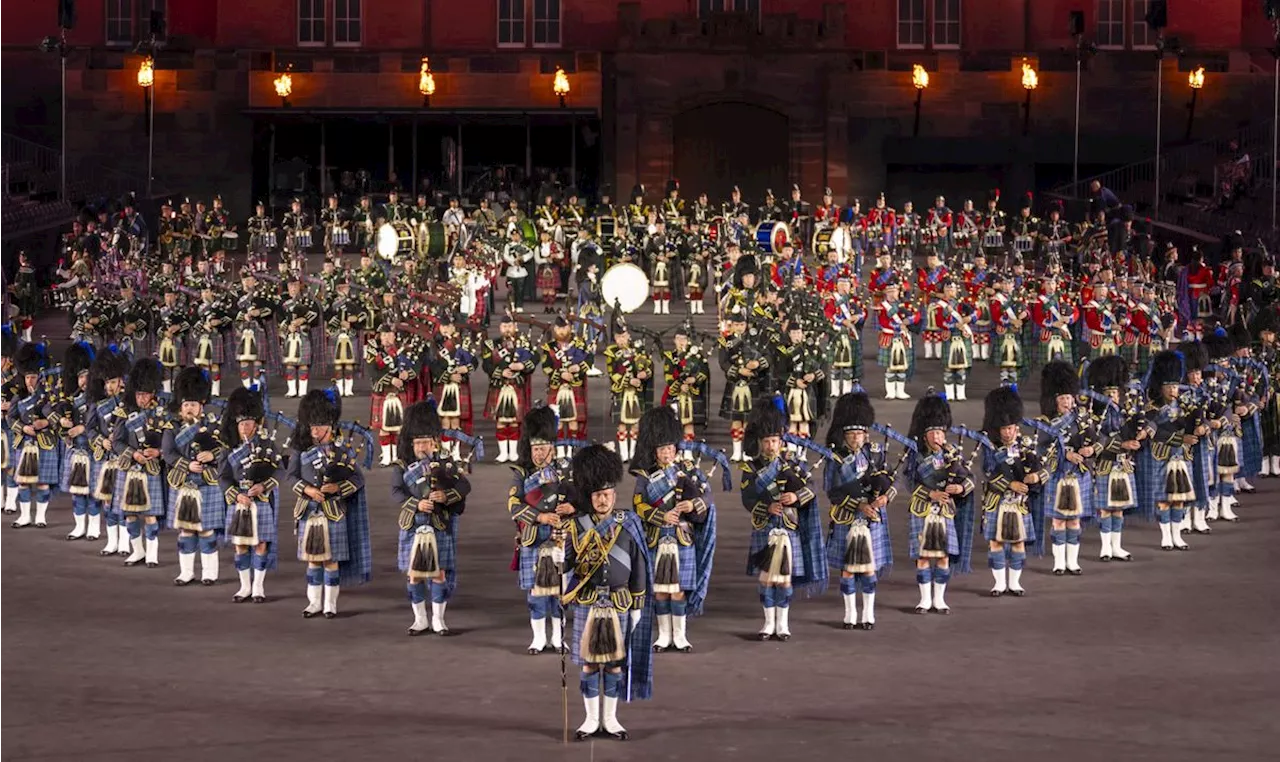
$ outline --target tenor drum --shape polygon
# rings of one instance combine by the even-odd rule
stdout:
[[[1004,246],[1003,234],[998,231],[987,231],[982,238],[982,247],[992,249],[998,249]]]
[[[349,246],[351,242],[350,229],[335,227],[331,229],[331,244],[336,247],[342,247]]]
[[[623,262],[610,267],[601,278],[600,286],[605,308],[609,308],[616,303],[624,313],[632,312],[644,303],[649,293],[649,278],[641,268],[629,262]]]
[[[437,222],[424,222],[419,225],[417,232],[417,243],[420,254],[432,260],[439,260],[443,258],[447,248],[447,232],[443,223]]]
[[[238,249],[239,241],[239,237],[237,233],[233,232],[224,232],[221,236],[220,248],[225,251],[234,251]]]
[[[784,246],[790,242],[790,231],[786,223],[775,221],[766,221],[757,224],[755,239],[760,250],[766,253],[780,254]]]
[[[616,236],[617,224],[616,218],[611,216],[604,216],[596,219],[596,235],[598,240],[603,241],[611,240]]]
[[[311,248],[312,244],[312,235],[310,230],[298,230],[291,234],[292,245],[295,250],[305,250]]]

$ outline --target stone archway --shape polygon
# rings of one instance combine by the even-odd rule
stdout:
[[[788,198],[789,158],[789,121],[785,115],[774,110],[746,102],[719,102],[693,107],[677,114],[673,121],[673,175],[680,180],[682,196],[692,201],[703,190],[716,202],[727,200],[734,185],[742,187],[744,201],[755,207],[762,203],[766,188],[771,188],[779,199]]]

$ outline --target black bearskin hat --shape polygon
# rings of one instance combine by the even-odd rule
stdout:
[[[1236,322],[1228,330],[1228,336],[1234,345],[1234,349],[1249,348],[1253,342],[1253,338],[1249,329],[1243,324]]]
[[[622,480],[623,470],[621,458],[617,453],[600,444],[593,444],[579,450],[572,459],[572,476],[575,488],[589,508],[590,497],[593,493],[616,486]]]
[[[14,359],[18,349],[18,338],[16,333],[10,323],[5,323],[0,330],[0,355],[7,359]]]
[[[305,452],[314,446],[310,430],[311,426],[327,426],[336,427],[341,418],[342,410],[341,398],[331,389],[313,389],[308,392],[299,405],[295,431],[292,441],[295,449],[299,452]]]
[[[1046,364],[1042,370],[1041,379],[1041,397],[1040,401],[1041,413],[1051,419],[1058,417],[1056,398],[1060,395],[1068,395],[1075,396],[1079,393],[1080,381],[1076,367],[1068,362],[1058,360]]]
[[[1274,305],[1270,305],[1258,311],[1249,327],[1251,335],[1260,337],[1262,332],[1280,333],[1278,327],[1280,320],[1278,320]]]
[[[733,285],[738,288],[743,288],[743,278],[749,274],[759,277],[759,267],[756,257],[744,254],[735,265],[733,277]]]
[[[827,433],[826,442],[828,447],[834,448],[843,444],[845,431],[856,429],[867,430],[875,421],[875,411],[868,395],[864,392],[849,392],[840,396],[835,405],[830,426]]]
[[[779,436],[788,429],[786,419],[779,407],[771,402],[756,406],[746,427],[745,438],[745,445],[752,448],[758,447],[759,440],[768,437]]]
[[[128,411],[132,412],[137,410],[136,397],[137,393],[150,393],[154,394],[160,389],[163,371],[159,362],[153,358],[141,358],[135,362],[130,370],[125,392],[125,404]]]
[[[673,444],[677,445],[683,440],[683,429],[677,414],[667,405],[652,407],[642,415],[638,425],[638,431],[632,465],[632,470],[647,473],[656,468],[656,449],[661,446]]]
[[[29,342],[21,346],[15,355],[15,364],[19,375],[38,375],[47,366],[47,358],[44,345],[40,343],[33,343]]]
[[[259,392],[243,387],[237,387],[229,396],[223,413],[221,427],[221,441],[229,448],[233,449],[243,443],[239,435],[238,425],[241,420],[254,420],[261,425],[265,415],[262,397]]]
[[[71,397],[79,394],[79,374],[90,371],[95,355],[93,347],[86,342],[81,341],[70,345],[65,352],[62,365],[61,378],[63,392]]]
[[[1090,388],[1100,393],[1110,389],[1119,389],[1125,386],[1129,377],[1128,363],[1124,358],[1118,355],[1107,355],[1097,359],[1089,365],[1087,379]]]
[[[1156,354],[1151,360],[1150,371],[1147,383],[1148,397],[1153,400],[1161,399],[1161,390],[1164,385],[1175,385],[1181,382],[1183,375],[1183,358],[1181,353],[1170,350],[1165,350]]]
[[[95,358],[91,368],[88,389],[89,398],[94,403],[106,397],[105,382],[112,379],[123,379],[129,371],[128,357],[116,349],[110,347],[99,352]]]
[[[400,460],[411,462],[417,460],[413,448],[413,440],[426,438],[439,439],[442,433],[442,427],[434,399],[428,399],[413,404],[405,410],[403,424],[399,433],[398,448]]]
[[[983,431],[994,440],[998,437],[1000,429],[1006,426],[1020,424],[1024,416],[1024,404],[1017,391],[1006,385],[993,390],[986,395],[984,404],[985,408],[983,426]]]
[[[1183,357],[1183,368],[1184,378],[1186,373],[1201,370],[1208,364],[1208,350],[1202,341],[1194,341],[1181,344],[1179,347]]]
[[[207,374],[204,370],[196,367],[188,367],[181,370],[175,379],[170,407],[171,411],[177,412],[184,402],[191,401],[208,404],[211,394],[211,383]]]
[[[949,402],[942,396],[931,391],[917,403],[912,416],[908,436],[922,446],[924,445],[924,435],[928,430],[940,428],[949,429],[952,424],[952,413]]]
[[[559,422],[556,410],[549,406],[541,406],[529,411],[524,418],[520,439],[517,446],[518,464],[525,468],[530,468],[532,464],[532,454],[531,449],[533,444],[555,444],[557,440]]]
[[[1203,339],[1203,344],[1210,362],[1230,356],[1236,350],[1236,345],[1228,332],[1224,329],[1220,328],[1206,334]]]

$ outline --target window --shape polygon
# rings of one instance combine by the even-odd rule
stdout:
[[[1125,25],[1124,10],[1125,0],[1098,0],[1097,29],[1097,46],[1106,49],[1121,49],[1125,47]]]
[[[960,0],[934,0],[933,14],[933,48],[959,48],[961,39],[960,8],[961,4]]]
[[[1133,0],[1132,9],[1132,47],[1136,49],[1154,49],[1156,42],[1156,34],[1146,22],[1146,17],[1150,4],[1149,0]]]
[[[925,6],[925,0],[898,0],[898,23],[897,44],[899,48],[922,48],[926,45],[925,35],[926,29]]]
[[[533,41],[534,46],[558,47],[561,43],[561,0],[533,0],[533,17],[532,21]]]
[[[326,43],[325,24],[325,0],[298,0],[298,45],[322,45]]]
[[[355,46],[360,44],[362,39],[361,0],[334,0],[334,45]]]
[[[131,45],[134,40],[133,0],[107,0],[105,11],[106,28],[105,33],[106,44],[114,46],[125,45]]]
[[[738,13],[759,16],[759,0],[699,0],[699,16],[704,18],[715,13]]]
[[[525,0],[498,0],[498,45],[503,46],[523,46],[526,40],[525,33],[525,21],[526,17]],[[556,29],[558,36],[559,20],[557,12]]]
[[[156,36],[157,40],[161,41],[166,40],[169,21],[167,10],[167,0],[142,0],[139,10],[141,14],[138,25],[138,35],[140,39],[149,39],[151,35],[151,14],[158,11],[161,15],[162,28]]]

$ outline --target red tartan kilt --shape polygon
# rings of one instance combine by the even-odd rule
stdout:
[[[483,412],[483,416],[488,419],[494,419],[494,411],[497,404],[500,386],[491,386],[487,393]],[[528,381],[522,387],[517,390],[517,394],[519,409],[519,418],[521,421],[530,408],[530,391]]]
[[[461,427],[466,433],[471,434],[471,424],[473,417],[471,388],[469,382],[458,383]],[[438,407],[443,399],[443,383],[434,386],[433,393]]]
[[[381,393],[372,393],[370,398],[371,402],[370,419],[370,428],[375,435],[379,434],[382,426],[382,408],[387,394]],[[414,384],[408,383],[405,388],[399,392],[401,403],[405,410],[419,398],[412,388]]]
[[[687,288],[687,295],[690,301],[702,301],[704,294],[703,286],[697,286]]]
[[[573,389],[577,417],[578,429],[580,436],[585,432],[588,417],[586,389],[585,384]],[[557,398],[557,393],[555,389],[548,389],[547,400],[548,405],[555,406]],[[562,426],[569,422],[562,418],[561,421]]]
[[[927,343],[938,343],[947,340],[949,337],[949,331],[926,331],[922,332],[922,340]]]
[[[559,290],[560,281],[558,271],[549,265],[544,265],[539,269],[536,280],[537,289],[555,291]]]

